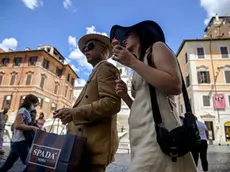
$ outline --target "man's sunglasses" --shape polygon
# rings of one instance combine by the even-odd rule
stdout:
[[[88,44],[84,47],[82,49],[83,54],[85,54],[86,50],[87,47],[87,50],[92,50],[95,46],[95,44],[94,43],[90,43]]]

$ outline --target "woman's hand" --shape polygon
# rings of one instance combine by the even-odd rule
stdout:
[[[122,98],[123,99],[125,99],[128,95],[128,91],[127,86],[122,79],[118,78],[120,79],[118,79],[115,81],[116,85],[115,90],[116,94]]]
[[[115,91],[118,96],[120,96],[130,109],[131,109],[131,108],[133,101],[131,97],[129,96],[127,86],[124,82],[124,81],[119,78],[119,80],[118,78],[115,82],[116,84]]]
[[[133,65],[132,64],[136,62],[137,60],[135,56],[125,48],[119,45],[116,45],[113,49],[114,56],[111,58],[116,61],[117,61],[122,64],[129,67]]]

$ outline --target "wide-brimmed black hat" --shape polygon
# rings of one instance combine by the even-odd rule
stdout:
[[[165,37],[163,32],[160,26],[155,22],[150,20],[147,20],[128,27],[121,26],[119,25],[115,25],[111,28],[110,35],[110,39],[114,39],[115,38],[121,42],[121,44],[124,40],[127,34],[128,33],[133,31],[139,34],[141,34],[142,38],[143,38],[147,41],[153,43],[159,41],[166,43],[165,42]]]

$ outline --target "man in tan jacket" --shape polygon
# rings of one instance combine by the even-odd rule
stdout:
[[[84,169],[81,171],[88,172],[104,172],[107,166],[113,159],[118,146],[117,125],[116,127],[117,118],[116,114],[120,111],[121,103],[121,99],[115,94],[115,81],[119,73],[117,68],[106,60],[107,58],[112,56],[112,49],[110,39],[105,36],[97,34],[87,34],[80,39],[78,43],[79,48],[86,57],[88,62],[94,67],[88,80],[72,109],[61,109],[55,112],[54,117],[61,119],[63,124],[67,124],[67,133],[82,136],[87,138],[87,143],[86,147],[88,152],[87,158],[84,162]]]

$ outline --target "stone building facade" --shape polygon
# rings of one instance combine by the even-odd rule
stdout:
[[[64,61],[65,59],[57,49],[53,47],[48,45],[43,46],[39,45],[37,50],[32,50],[28,48],[24,51],[16,51],[0,52],[0,109],[9,108],[9,121],[13,121],[16,113],[25,96],[28,94],[32,94],[36,95],[39,99],[40,103],[37,109],[38,113],[40,112],[44,112],[46,118],[52,117],[52,112],[59,108],[67,107],[71,107],[73,100],[73,95],[74,85],[75,79],[79,77],[73,70],[69,64],[65,64]]]

